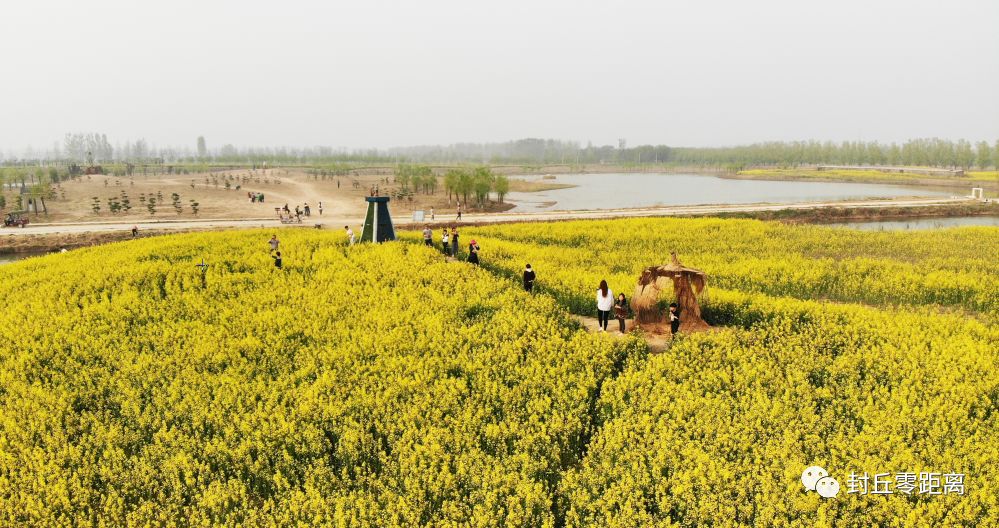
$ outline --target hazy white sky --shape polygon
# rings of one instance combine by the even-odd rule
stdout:
[[[205,135],[211,149],[221,145],[377,147],[549,137],[607,144],[626,137],[629,144],[656,143],[687,146],[736,144],[775,139],[898,140],[919,137],[999,139],[999,0],[676,1],[443,1],[219,1],[1,0],[0,5],[0,149],[50,146],[67,132],[105,132],[112,141],[143,138],[155,145],[194,146],[197,135]]]

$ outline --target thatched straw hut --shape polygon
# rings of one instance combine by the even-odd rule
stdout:
[[[683,266],[678,259],[676,253],[672,251],[670,264],[646,268],[640,277],[632,303],[636,316],[636,323],[640,325],[653,326],[663,323],[664,315],[658,305],[661,289],[671,281],[675,300],[679,308],[681,323],[680,330],[686,332],[705,329],[709,326],[702,320],[698,298],[706,289],[706,274],[702,271]]]

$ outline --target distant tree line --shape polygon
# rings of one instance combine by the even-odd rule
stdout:
[[[940,167],[969,169],[974,168],[984,169],[999,166],[999,139],[991,144],[986,141],[980,141],[975,144],[965,140],[953,141],[934,138],[909,140],[902,144],[856,141],[839,143],[811,141],[789,142],[770,142],[737,147],[719,148],[678,148],[671,151],[670,161],[681,164],[796,166],[806,164],[870,165],[891,166],[895,165]]]
[[[595,163],[693,165],[739,168],[749,166],[773,166],[788,167],[821,164],[862,165],[910,165],[955,168],[986,168],[999,166],[999,142],[937,139],[913,139],[900,144],[871,141],[814,141],[768,142],[728,147],[676,147],[664,145],[646,145],[627,147],[623,139],[616,145],[597,146],[571,141],[531,138],[495,143],[462,143],[443,145],[357,150],[319,146],[302,148],[282,147],[238,147],[229,143],[212,150],[202,135],[188,148],[158,148],[141,139],[112,145],[103,133],[66,134],[63,142],[43,152],[27,149],[22,157],[14,157],[8,149],[6,158],[0,157],[4,165],[40,165],[52,162],[67,164],[88,162],[88,152],[95,163],[180,164],[310,165],[314,167],[323,164],[331,166],[351,162],[386,164],[413,163],[464,164],[591,164]]]
[[[421,161],[453,162],[476,161],[485,163],[588,164],[599,163],[701,165],[738,167],[749,166],[792,166],[824,164],[859,165],[911,165],[956,168],[986,168],[999,166],[999,139],[992,143],[981,141],[974,144],[964,139],[955,141],[933,138],[909,140],[901,144],[857,141],[834,142],[806,141],[760,143],[730,147],[672,147],[664,145],[647,145],[625,148],[608,145],[580,147],[578,143],[558,140],[526,139],[502,143],[476,144],[457,144],[448,146],[412,147],[387,150],[390,155]]]

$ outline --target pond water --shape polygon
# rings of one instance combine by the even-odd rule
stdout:
[[[510,192],[506,200],[516,204],[515,211],[610,209],[658,206],[715,204],[784,203],[815,201],[832,201],[873,198],[920,197],[948,197],[959,192],[954,190],[879,184],[840,182],[780,181],[728,179],[710,175],[639,173],[619,173],[615,174],[558,174],[554,179],[542,180],[540,176],[517,176],[518,179],[576,185],[576,187],[538,192]]]
[[[820,224],[827,226],[865,230],[920,230],[967,226],[986,226],[999,227],[999,217],[987,216],[967,216],[962,217],[920,218],[900,220],[866,221]]]

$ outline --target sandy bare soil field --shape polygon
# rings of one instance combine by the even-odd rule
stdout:
[[[320,218],[319,203],[323,209],[322,216],[351,217],[363,216],[365,209],[364,197],[369,194],[373,186],[378,186],[381,195],[393,195],[398,188],[391,176],[371,174],[353,175],[323,180],[296,169],[244,170],[180,175],[137,175],[132,178],[101,175],[85,176],[56,185],[55,198],[45,200],[46,213],[41,210],[28,214],[31,223],[126,222],[142,222],[172,220],[251,219],[277,219],[275,209],[287,205],[293,212],[296,206],[310,205],[312,219]],[[434,194],[413,193],[411,197],[393,200],[393,211],[410,217],[413,210],[428,210],[432,207],[440,214],[455,214],[457,205],[453,197],[450,203],[442,184]],[[499,212],[511,206],[492,202],[485,208],[463,205],[464,212]],[[126,196],[132,208],[127,212],[111,213],[108,204],[109,199],[122,201]],[[513,190],[526,191],[557,187],[527,182],[511,182]],[[247,193],[263,193],[264,203],[250,201]],[[156,198],[155,212],[151,214],[147,205],[150,197]],[[180,212],[175,211],[172,196],[175,192],[179,196]],[[197,215],[192,211],[191,201],[199,203]],[[7,191],[8,204],[12,201],[12,192]],[[100,209],[94,212],[95,197]]]

